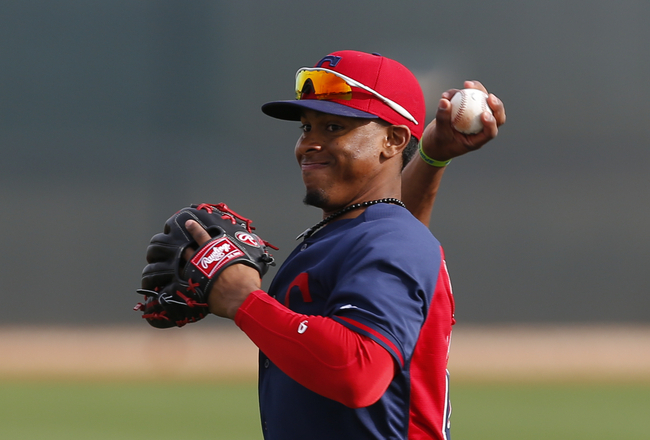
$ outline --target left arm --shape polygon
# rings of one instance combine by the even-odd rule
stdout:
[[[300,384],[319,394],[353,408],[369,406],[380,398],[388,387],[396,370],[392,355],[382,346],[370,338],[353,331],[331,318],[322,316],[308,316],[292,311],[261,290],[261,281],[257,270],[243,264],[233,264],[222,271],[213,285],[208,298],[210,313],[231,319],[237,324],[268,358],[272,361],[286,374]],[[185,225],[199,246],[210,240],[208,233],[195,221],[191,220]],[[186,259],[190,260],[192,251],[188,249]]]
[[[270,360],[292,379],[314,392],[352,408],[366,407],[376,402],[385,392],[392,380],[395,372],[395,363],[391,355],[386,349],[370,338],[351,330],[329,317],[303,315],[289,309],[263,291],[259,290],[250,294],[235,315],[235,322]]]

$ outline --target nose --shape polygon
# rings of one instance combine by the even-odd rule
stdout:
[[[301,135],[297,141],[295,148],[295,153],[298,160],[304,155],[320,151],[322,148],[322,143],[318,140],[316,136],[310,132],[306,132]]]

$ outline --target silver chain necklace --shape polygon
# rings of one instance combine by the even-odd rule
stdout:
[[[358,203],[350,205],[343,209],[330,215],[305,231],[296,237],[296,241],[302,238],[307,239],[321,228],[334,219],[351,211],[359,208],[366,207],[380,203],[385,203],[396,204],[405,208],[404,203],[398,199],[394,198],[385,198]]]

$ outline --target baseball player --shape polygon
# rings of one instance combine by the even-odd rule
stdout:
[[[304,202],[322,209],[324,219],[299,235],[300,242],[278,271],[267,293],[262,290],[258,271],[239,263],[226,268],[212,286],[208,301],[210,312],[233,320],[259,348],[259,397],[263,433],[266,440],[319,439],[449,439],[450,400],[447,361],[454,315],[454,300],[442,248],[426,226],[444,169],[452,158],[478,148],[497,135],[498,127],[506,121],[502,103],[492,94],[488,101],[494,115],[483,114],[484,131],[472,136],[462,135],[451,128],[449,100],[456,90],[447,91],[440,100],[436,119],[424,129],[425,105],[421,88],[412,73],[401,64],[382,55],[343,50],[325,56],[313,67],[299,69],[296,76],[296,100],[268,102],[261,109],[274,118],[300,122],[302,131],[294,150],[306,190]],[[186,226],[198,244],[207,242],[211,237],[191,219]],[[480,83],[466,82],[464,86],[484,89]]]

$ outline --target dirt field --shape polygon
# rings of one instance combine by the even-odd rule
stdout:
[[[44,328],[20,327],[0,327],[0,379],[8,380],[21,378],[102,379],[143,379],[172,378],[192,380],[255,380],[257,365],[257,348],[234,326],[213,326],[198,324],[181,329],[155,330],[144,325],[135,327],[77,328],[48,327]],[[650,326],[517,326],[487,327],[458,326],[454,331],[449,369],[455,380],[576,380],[635,380],[650,381]]]

